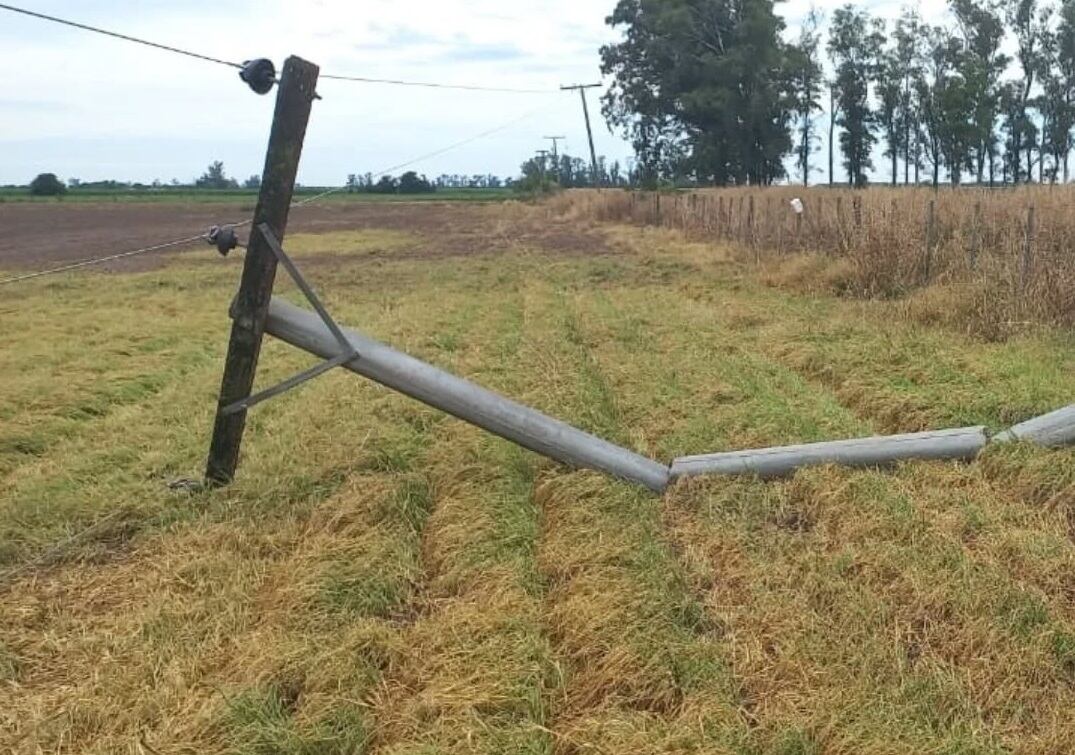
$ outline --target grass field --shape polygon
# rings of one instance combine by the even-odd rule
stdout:
[[[203,468],[239,263],[200,250],[147,273],[58,276],[6,290],[0,309],[0,646],[0,750],[16,752],[284,755],[343,753],[934,753],[938,754],[1069,752],[1075,729],[1075,452],[1001,447],[972,465],[914,463],[889,471],[811,470],[782,483],[716,479],[681,485],[661,499],[592,473],[569,471],[349,374],[331,374],[252,412],[240,479],[229,489],[188,495],[167,486]],[[287,246],[341,322],[655,458],[779,443],[982,423],[997,429],[1070,403],[1075,395],[1075,341],[1070,332],[1039,329],[993,344],[903,317],[901,304],[796,294],[771,286],[731,248],[686,241],[677,230],[583,223],[542,206],[459,206],[459,221],[443,232],[481,239],[483,253],[415,255],[434,238],[393,228],[290,237]],[[262,355],[261,384],[285,377],[311,361],[276,342]]]
[[[977,337],[999,341],[1030,326],[1075,327],[1075,223],[1070,208],[1075,192],[1070,185],[1048,186],[1035,185],[995,189],[876,187],[863,191],[844,188],[785,186],[761,189],[744,187],[664,194],[610,191],[569,194],[558,199],[579,217],[674,228],[696,238],[738,244],[740,256],[770,270],[783,268],[785,283],[798,290],[820,290],[846,297],[904,299],[925,320],[946,321]],[[941,297],[914,296],[929,289]],[[793,203],[800,202],[801,214],[794,212]]]

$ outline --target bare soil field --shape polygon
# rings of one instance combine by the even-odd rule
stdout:
[[[908,463],[889,469],[814,468],[782,482],[716,478],[681,484],[659,497],[602,476],[559,466],[353,375],[334,372],[255,409],[250,416],[239,478],[229,488],[188,492],[169,485],[203,470],[241,262],[205,247],[155,260],[153,268],[39,278],[3,290],[0,314],[0,752],[159,755],[339,755],[712,753],[734,755],[1053,755],[1071,751],[1075,727],[1075,451],[996,446],[974,463]],[[980,424],[996,430],[1071,403],[1075,392],[1075,337],[1043,326],[997,342],[971,338],[959,328],[909,318],[901,301],[851,298],[776,284],[739,247],[690,239],[682,230],[595,222],[570,203],[348,207],[298,210],[286,246],[341,323],[654,459],[771,445]],[[128,236],[109,222],[139,217],[136,244],[188,232],[182,213],[198,227],[220,219],[188,208],[0,208],[16,229],[0,268],[86,256]],[[260,387],[309,366],[310,357],[269,341],[260,361]],[[300,301],[283,278],[278,292]]]
[[[0,204],[0,269],[33,269],[126,251],[203,233],[213,226],[248,220],[254,208],[249,205],[228,204],[90,203],[26,203]],[[375,203],[358,201],[336,202],[294,208],[289,223],[289,233],[325,233],[334,231],[374,229],[421,233],[424,243],[413,253],[432,256],[478,253],[488,249],[488,234],[496,231],[496,212],[481,204],[453,202]],[[600,236],[583,237],[567,228],[551,228],[534,233],[541,226],[531,223],[514,231],[519,240],[532,242],[540,248],[565,253],[590,249],[601,244]],[[109,263],[105,270],[137,270],[157,266],[167,256],[189,250],[181,250]]]

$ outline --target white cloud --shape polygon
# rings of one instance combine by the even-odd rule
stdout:
[[[293,53],[318,63],[326,73],[550,90],[547,96],[448,91],[322,81],[299,178],[305,183],[338,184],[351,172],[376,171],[507,122],[547,102],[549,109],[497,135],[416,166],[422,172],[515,172],[520,162],[542,146],[545,133],[567,134],[566,150],[581,156],[588,150],[577,95],[558,93],[559,84],[599,80],[598,47],[616,37],[604,22],[615,0],[316,0],[298,3],[293,0],[138,0],[23,0],[34,9],[231,59],[269,57],[278,62]],[[0,183],[24,182],[42,170],[83,178],[190,179],[212,159],[223,159],[232,175],[244,176],[260,171],[272,109],[272,97],[258,97],[245,88],[232,70],[0,11],[0,44],[19,69],[0,78]],[[591,92],[598,151],[621,161],[631,152],[629,146],[606,130]],[[777,8],[793,22],[809,9],[810,0],[790,0]],[[924,0],[919,7],[928,16],[943,12],[943,0]],[[869,7],[895,16],[899,4],[884,0]],[[818,0],[817,7],[830,13],[839,0]]]

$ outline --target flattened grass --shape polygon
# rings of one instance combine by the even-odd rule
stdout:
[[[0,748],[17,752],[396,753],[470,752],[967,753],[1064,751],[1075,732],[1070,715],[1075,687],[1075,454],[1014,446],[991,450],[975,465],[914,464],[887,471],[811,470],[780,484],[721,479],[683,483],[662,500],[597,475],[567,470],[347,374],[331,374],[252,413],[240,480],[227,490],[187,495],[167,491],[167,481],[200,472],[217,387],[236,267],[205,254],[131,276],[72,276],[20,288],[0,316],[12,347],[1,352],[0,497],[0,568],[30,567],[0,584]],[[609,229],[610,256],[546,256],[519,247],[494,257],[410,260],[394,254],[416,240],[371,232],[295,239],[298,260],[322,258],[307,271],[340,321],[654,458],[979,421],[995,427],[1071,402],[1073,347],[1064,335],[1029,336],[1000,345],[975,342],[945,328],[911,328],[880,305],[793,296],[766,287],[724,252],[662,230]],[[313,361],[270,342],[259,379],[266,385]],[[533,233],[565,221],[513,206],[504,224]],[[99,530],[36,564],[53,544],[112,514]],[[74,323],[86,311],[96,314],[86,330]]]

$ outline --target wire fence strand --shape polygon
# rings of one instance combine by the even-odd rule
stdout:
[[[103,264],[107,262],[133,257],[153,252],[206,240],[208,234],[202,234],[134,250],[113,254],[107,256],[89,259],[53,268],[20,275],[0,280],[0,286],[22,282],[41,277]]]

